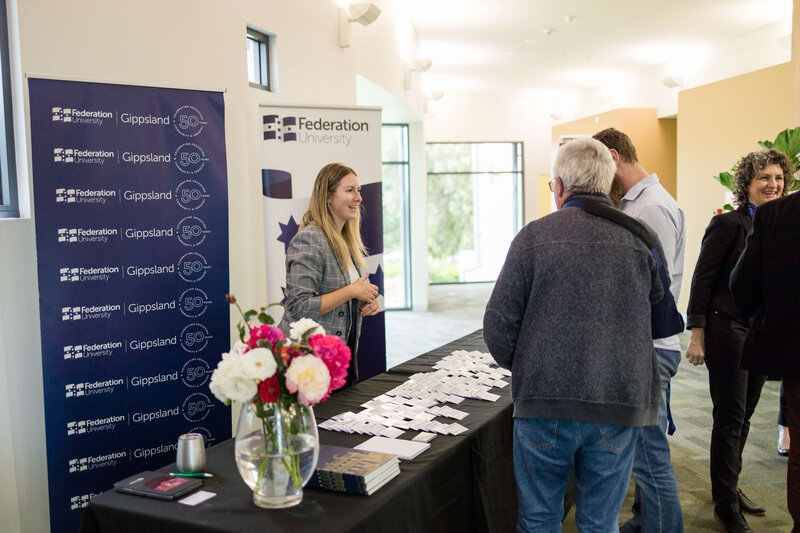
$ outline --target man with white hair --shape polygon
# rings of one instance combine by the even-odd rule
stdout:
[[[595,139],[581,138],[563,145],[557,154],[551,185],[559,211],[527,224],[513,240],[484,317],[484,340],[497,363],[512,371],[512,395],[514,403],[514,460],[519,499],[519,531],[560,531],[564,496],[571,469],[576,469],[576,522],[581,531],[616,531],[619,511],[628,488],[639,427],[656,424],[660,397],[658,367],[652,337],[682,330],[683,325],[668,289],[670,280],[659,268],[664,253],[649,228],[613,208],[608,195],[616,167],[609,151]]]

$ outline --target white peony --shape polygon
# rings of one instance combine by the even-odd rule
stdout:
[[[232,347],[230,352],[232,355],[241,356],[245,354],[250,348],[249,346],[241,341],[236,341]],[[223,354],[224,359],[225,354]]]
[[[264,348],[254,348],[245,353],[242,357],[241,361],[244,375],[257,380],[262,381],[274,375],[278,367],[271,351]]]
[[[310,330],[317,329],[312,333],[317,334],[325,334],[324,328],[313,320],[308,318],[301,318],[301,319],[291,324],[290,325],[290,337],[297,341],[301,340],[304,334]]]
[[[243,358],[232,356],[229,354],[223,354],[223,359],[218,365],[212,374],[210,385],[211,392],[222,402],[227,404],[231,401],[248,402],[258,393],[256,381],[244,371]]]
[[[330,374],[328,368],[322,360],[311,354],[294,358],[286,372],[285,377],[287,389],[292,393],[297,392],[298,400],[301,404],[309,406],[318,403],[328,392],[330,381]]]

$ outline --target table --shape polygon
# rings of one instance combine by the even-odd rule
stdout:
[[[305,487],[302,504],[288,509],[264,510],[253,505],[251,492],[241,479],[235,466],[233,438],[207,450],[207,470],[216,476],[206,480],[203,489],[218,495],[192,508],[175,502],[136,497],[109,491],[94,497],[85,510],[80,529],[81,533],[113,532],[118,533],[199,532],[371,532],[503,532],[516,530],[517,498],[512,456],[512,405],[508,386],[496,403],[468,399],[455,407],[470,413],[461,423],[469,430],[457,436],[436,436],[429,449],[413,460],[401,462],[401,474],[371,496],[365,496]],[[338,393],[314,409],[318,422],[345,411],[359,411],[362,403],[402,383],[413,373],[429,371],[435,362],[457,349],[487,351],[480,330]],[[319,430],[321,443],[353,447],[370,436]],[[174,471],[174,464],[165,466],[162,471]],[[406,432],[401,438],[409,438],[413,433]]]

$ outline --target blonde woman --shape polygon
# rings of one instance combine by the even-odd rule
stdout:
[[[360,229],[361,189],[355,171],[339,163],[331,163],[321,169],[316,178],[308,209],[302,219],[300,229],[290,243],[286,256],[287,277],[285,312],[279,326],[285,333],[289,334],[289,324],[303,318],[313,319],[323,326],[328,334],[338,335],[352,350],[352,358],[345,387],[355,384],[359,380],[356,357],[362,317],[376,314],[379,310],[377,299],[379,287],[368,282],[365,257],[366,250],[361,239]]]

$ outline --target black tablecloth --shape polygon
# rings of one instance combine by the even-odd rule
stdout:
[[[341,493],[306,487],[302,504],[288,509],[266,510],[253,505],[251,491],[240,478],[235,464],[233,438],[207,450],[207,470],[216,477],[205,480],[204,490],[216,493],[214,497],[194,507],[108,491],[93,498],[84,512],[80,533],[111,532],[156,533],[170,531],[193,532],[328,532],[497,531],[513,531],[516,525],[517,499],[512,457],[512,407],[509,388],[503,388],[498,402],[467,400],[455,407],[470,413],[461,423],[470,430],[457,436],[440,435],[431,442],[431,447],[413,460],[401,462],[401,474],[371,496]],[[480,330],[337,394],[314,409],[318,422],[344,411],[360,411],[362,403],[404,382],[411,373],[430,371],[436,361],[458,349],[487,351]],[[321,443],[352,447],[366,440],[369,436],[320,430]],[[174,471],[174,464],[165,466],[162,471]],[[409,438],[417,432],[408,432],[400,438]]]

